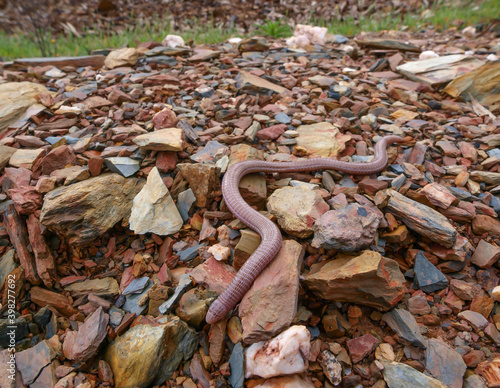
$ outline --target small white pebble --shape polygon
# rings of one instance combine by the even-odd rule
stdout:
[[[419,55],[419,59],[422,60],[434,58],[438,58],[439,56],[438,54],[433,51],[429,50],[428,51],[424,51]]]
[[[219,244],[215,244],[208,249],[208,252],[212,254],[216,260],[221,261],[227,261],[230,255],[231,251],[232,250],[228,247],[223,246]]]
[[[496,301],[500,302],[500,286],[496,286],[492,291],[492,295],[493,297]]]

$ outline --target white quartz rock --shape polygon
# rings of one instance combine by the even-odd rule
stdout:
[[[433,51],[429,50],[427,51],[422,51],[424,52],[420,53],[419,58],[420,60],[424,60],[434,58],[438,58],[439,56],[438,54]]]
[[[228,247],[223,246],[219,244],[215,244],[208,249],[208,252],[212,254],[216,260],[221,261],[227,261],[231,253],[231,249]]]
[[[162,45],[166,47],[174,48],[179,46],[181,47],[185,47],[185,43],[184,39],[180,36],[176,35],[167,35],[163,41],[162,40]]]
[[[324,45],[326,41],[327,28],[307,25],[298,24],[295,29],[294,34],[291,38],[287,39],[286,42],[288,46],[301,48],[310,45],[318,44],[319,45]]]
[[[311,380],[307,376],[303,378],[299,375],[294,375],[292,376],[287,376],[274,378],[267,380],[263,383],[254,388],[315,388],[315,387]]]
[[[156,167],[154,167],[149,173],[146,184],[144,186],[134,199],[129,221],[130,229],[137,234],[154,233],[161,236],[177,233],[183,225],[183,220],[175,204]]]
[[[252,345],[247,349],[245,354],[246,368],[245,377],[250,378],[254,376],[259,376],[265,378],[269,378],[281,375],[288,375],[307,371],[310,351],[310,334],[306,327],[298,325],[290,328],[271,340],[259,342]]]

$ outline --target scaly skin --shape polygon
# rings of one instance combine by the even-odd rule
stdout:
[[[273,173],[324,170],[336,170],[350,174],[367,175],[375,173],[384,169],[388,161],[386,149],[389,144],[403,141],[400,136],[387,136],[382,138],[376,143],[374,161],[367,163],[351,163],[325,158],[315,158],[291,162],[269,162],[252,160],[240,162],[232,166],[225,174],[222,184],[222,191],[225,202],[232,213],[243,222],[257,232],[261,237],[261,244],[257,249],[247,260],[236,275],[226,290],[211,305],[206,317],[206,323],[213,324],[225,317],[228,312],[239,302],[257,277],[272,259],[276,256],[282,245],[282,237],[280,231],[276,225],[246,203],[239,192],[239,183],[242,177],[250,173],[258,172]]]

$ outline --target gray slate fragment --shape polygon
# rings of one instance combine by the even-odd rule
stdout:
[[[382,361],[384,368],[382,371],[383,377],[389,388],[446,388],[446,386],[439,381],[416,370],[408,365],[402,363]]]
[[[189,188],[178,195],[177,201],[176,205],[183,220],[185,223],[189,218],[189,211],[192,205],[196,200],[196,198],[191,188]]]
[[[467,367],[460,354],[454,349],[440,340],[436,339],[429,339],[427,345],[425,356],[426,362],[426,371],[431,375],[449,387],[457,388],[461,388],[463,384],[463,377],[467,368]]]
[[[232,387],[233,388],[244,388],[244,351],[243,347],[239,341],[234,347],[230,357],[229,362],[231,373],[229,377],[229,381]]]
[[[183,262],[186,262],[192,260],[197,257],[199,248],[206,245],[205,243],[201,244],[198,244],[192,247],[190,247],[184,250],[179,253],[180,257],[179,260]]]
[[[127,157],[112,157],[108,158],[105,158],[105,163],[108,168],[113,172],[117,173],[127,178],[133,175],[140,170],[140,162],[131,158]]]
[[[419,326],[414,317],[409,311],[396,308],[382,316],[382,318],[397,334],[401,338],[409,342],[413,345],[420,348],[426,348],[426,339],[420,334]]]
[[[415,280],[419,288],[425,292],[429,293],[441,290],[447,287],[449,283],[447,279],[440,270],[433,265],[425,256],[421,250],[417,254],[415,261],[414,270]]]
[[[125,312],[134,313],[138,316],[144,312],[149,305],[146,303],[140,307],[138,303],[145,293],[147,293],[152,286],[153,286],[154,282],[149,279],[147,285],[142,292],[133,294],[126,295],[126,300],[122,308]]]
[[[15,250],[14,249],[10,249],[9,251],[5,253],[0,261],[0,289],[2,289],[6,280],[8,275],[15,269],[18,267],[14,259],[15,254]]]
[[[172,308],[180,299],[185,292],[193,286],[192,278],[187,274],[183,274],[180,278],[177,286],[175,290],[173,295],[165,302],[159,307],[159,311],[161,314],[165,314],[172,309]]]
[[[132,280],[122,293],[122,295],[126,295],[138,293],[142,292],[148,283],[149,279],[149,277],[143,277],[141,278]]]

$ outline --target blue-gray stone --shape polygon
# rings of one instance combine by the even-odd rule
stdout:
[[[130,313],[134,313],[138,316],[140,315],[147,309],[148,305],[147,303],[139,307],[139,301],[148,290],[154,285],[154,281],[148,281],[147,285],[142,292],[138,293],[132,294],[127,295],[125,302],[123,306],[123,310]]]
[[[193,282],[189,274],[183,274],[180,278],[177,286],[175,290],[173,295],[165,302],[159,307],[159,313],[163,314],[167,313],[180,299],[185,292],[193,286]]]
[[[498,157],[496,158],[500,159],[500,148],[493,148],[495,149],[488,150],[487,153],[489,157]]]
[[[471,201],[476,200],[479,198],[467,191],[460,188],[450,186],[446,186],[447,190],[449,191],[456,197],[460,200]]]
[[[108,312],[109,316],[109,321],[111,325],[115,328],[119,326],[121,323],[125,314],[126,313],[122,310],[114,306],[111,306]]]
[[[357,185],[350,177],[346,175],[347,176],[343,176],[339,182],[339,185],[342,187],[357,187]]]
[[[427,259],[423,253],[423,251],[419,251],[416,256],[414,268],[415,277],[415,281],[418,287],[423,291],[429,293],[441,290],[447,287],[449,283],[447,279],[440,270],[436,267]]]
[[[184,250],[179,253],[180,257],[179,260],[185,262],[192,260],[197,257],[199,248],[206,245],[205,243],[201,244],[198,244],[192,247],[188,248]]]
[[[44,139],[44,140],[48,142],[48,143],[52,145],[56,143],[62,139],[62,137],[58,137],[50,136]]]
[[[68,135],[64,135],[66,136],[62,136],[66,139],[67,143],[67,144],[72,145],[76,144],[76,143],[82,139],[74,137]]]
[[[381,317],[391,328],[391,329],[397,333],[399,337],[409,342],[417,347],[425,349],[426,347],[426,339],[422,335],[418,324],[414,316],[409,311],[397,308],[385,314]]]
[[[149,279],[149,277],[143,277],[141,278],[132,280],[122,293],[122,295],[128,295],[137,293],[142,292],[148,283]]]
[[[183,220],[185,223],[189,218],[189,211],[192,205],[196,200],[196,198],[194,195],[193,191],[189,188],[178,195],[177,203],[176,205]]]
[[[341,44],[345,43],[349,41],[349,38],[348,38],[344,36],[339,34],[335,34],[334,37],[334,42],[340,44]]]
[[[228,379],[232,387],[233,388],[244,388],[244,351],[243,347],[239,341],[234,347],[230,357],[229,362],[231,373]]]
[[[111,157],[104,159],[106,165],[111,171],[119,174],[126,178],[131,176],[140,170],[140,165],[139,161],[133,159],[128,157]]]
[[[500,198],[496,196],[492,196],[492,198],[489,206],[493,208],[498,215],[500,215]]]
[[[307,326],[307,328],[310,333],[312,338],[314,339],[319,337],[320,333],[319,328],[316,326]]]
[[[357,155],[353,155],[352,157],[352,161],[358,163],[365,163],[369,162],[373,160],[373,156],[371,155],[363,156]]]
[[[390,168],[394,173],[398,174],[400,174],[404,173],[404,169],[401,165],[397,164],[392,164],[391,166],[390,164]]]
[[[292,119],[286,114],[282,112],[281,112],[277,114],[276,114],[274,118],[279,121],[279,122],[283,124],[287,124],[291,123]]]

